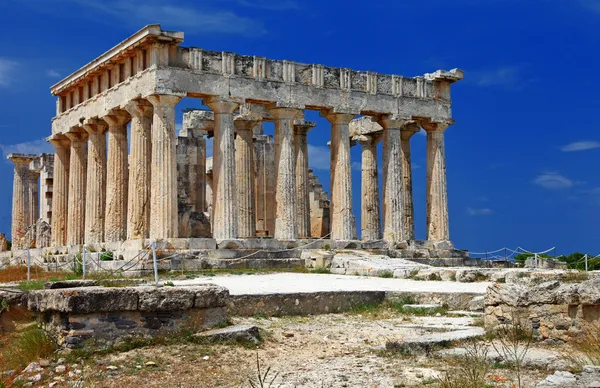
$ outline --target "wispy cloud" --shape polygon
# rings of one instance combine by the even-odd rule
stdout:
[[[470,79],[481,87],[490,87],[519,90],[528,83],[535,80],[526,74],[523,66],[503,66],[501,67],[493,68],[470,72]]]
[[[357,161],[355,161],[351,163],[351,169],[357,171],[362,171],[362,163]]]
[[[45,73],[46,75],[47,76],[51,78],[58,78],[62,75],[59,72],[53,69],[47,69]]]
[[[0,144],[0,150],[2,151],[3,157],[5,160],[8,155],[12,153],[34,154],[49,153],[55,152],[53,146],[48,143],[45,138],[42,138],[28,142],[20,143],[19,144],[5,145]]]
[[[287,0],[283,0],[279,1],[275,0],[235,0],[236,3],[242,6],[253,8],[268,10],[281,10],[300,9],[299,5],[295,1]]]
[[[467,210],[467,214],[470,216],[488,216],[493,214],[495,212],[491,209],[489,208],[474,208],[468,207]]]
[[[600,1],[598,0],[579,0],[580,4],[584,7],[598,13],[600,13]]]
[[[576,141],[578,142],[573,142],[559,148],[562,150],[560,151],[567,152],[581,151],[588,150],[598,148],[600,148],[600,142],[596,141]]]
[[[562,175],[557,172],[546,172],[537,176],[532,182],[532,183],[541,187],[545,189],[554,190],[564,189],[572,187],[575,184],[572,180]]]
[[[113,19],[105,21],[110,24],[115,20],[132,27],[160,22],[165,28],[180,29],[188,32],[217,33],[234,35],[238,34],[259,35],[266,33],[266,28],[262,22],[236,13],[224,8],[223,3],[215,1],[201,2],[189,1],[185,2],[169,3],[162,1],[152,0],[65,0],[87,11],[92,11],[87,17],[93,17],[97,20],[107,17]],[[272,9],[277,9],[276,2],[262,1],[258,3],[264,9],[271,4]],[[75,13],[70,13],[74,16],[81,17]]]
[[[330,170],[330,149],[326,146],[317,146],[308,144],[308,154],[309,166],[315,170]]]
[[[0,57],[0,87],[8,87],[11,81],[14,70],[18,67],[18,62],[7,58]]]

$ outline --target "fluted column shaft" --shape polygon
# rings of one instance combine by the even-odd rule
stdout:
[[[213,238],[220,240],[238,238],[238,209],[236,201],[237,196],[236,185],[236,164],[233,113],[240,104],[235,101],[214,97],[205,100],[205,104],[209,106],[214,112],[213,166]]]
[[[178,222],[177,189],[175,116],[174,107],[180,101],[181,97],[172,95],[152,95],[147,98],[153,106],[152,139],[152,156],[150,225],[150,239],[174,238],[178,236]]]
[[[29,170],[29,182],[28,186],[29,200],[28,202],[29,206],[29,218],[28,225],[32,225],[36,223],[39,217],[39,181],[40,173],[35,171]]]
[[[274,238],[281,240],[296,240],[298,237],[298,225],[296,221],[297,213],[296,172],[296,159],[294,153],[294,136],[293,119],[299,114],[300,110],[293,108],[274,108],[269,110],[275,121],[275,207],[276,211],[275,218],[275,227]]]
[[[435,241],[450,241],[447,190],[444,133],[449,124],[443,123],[428,123],[422,126],[427,132],[427,202],[426,209],[427,239]]]
[[[150,219],[150,195],[151,173],[151,149],[152,145],[151,140],[153,108],[151,104],[145,101],[134,101],[125,107],[131,116],[129,168],[128,198],[127,215],[127,239],[143,239],[149,237]]]
[[[126,123],[128,120],[128,116],[122,112],[113,115],[109,115],[102,118],[108,123],[108,152],[106,189],[105,241],[109,242],[118,241],[124,241],[126,238],[128,190],[128,156],[127,133]]]
[[[331,240],[349,240],[354,239],[356,227],[352,209],[352,192],[349,127],[349,123],[356,116],[353,114],[335,113],[325,115],[331,125],[331,168],[330,172],[331,188],[332,193],[331,198]]]
[[[414,210],[412,184],[412,172],[411,155],[410,138],[420,129],[413,129],[408,126],[401,132],[402,171],[403,181],[404,207],[405,211],[404,218],[404,223],[405,239],[410,240],[415,240]]]
[[[62,246],[66,245],[67,229],[68,207],[69,176],[70,160],[70,145],[68,139],[64,138],[55,138],[50,140],[51,144],[55,147],[53,174],[51,232],[52,237],[51,246]]]
[[[30,198],[29,188],[30,182],[29,166],[35,155],[10,154],[8,157],[14,164],[13,190],[12,207],[12,249],[26,249],[24,238],[26,233],[25,230],[31,217],[29,216],[30,208],[29,202]]]
[[[297,204],[298,237],[302,239],[306,239],[311,237],[311,224],[310,211],[309,184],[308,161],[308,146],[307,137],[308,131],[314,127],[314,124],[299,124],[294,126],[294,144],[296,163],[296,182]]]
[[[362,191],[361,212],[361,227],[362,231],[361,236],[362,240],[367,241],[379,240],[381,237],[381,217],[379,195],[377,156],[377,144],[381,138],[381,134],[374,134],[372,135],[365,135],[359,136],[358,141],[362,145],[361,193]]]
[[[402,159],[401,138],[401,130],[407,122],[406,120],[391,119],[385,117],[379,120],[380,125],[384,128],[383,135],[383,224],[383,239],[393,244],[406,239],[406,234],[404,231],[404,215],[405,211],[403,189]]]
[[[88,158],[87,185],[86,189],[88,193],[86,202],[85,221],[85,244],[99,243],[104,241],[105,200],[106,190],[106,123],[95,120],[83,125],[88,135]]]
[[[67,137],[71,140],[69,179],[68,204],[69,210],[67,220],[67,245],[79,245],[84,243],[85,223],[86,186],[87,172],[87,134],[80,132],[67,133]]]
[[[237,203],[238,211],[238,238],[250,238],[256,236],[255,188],[254,175],[254,158],[253,129],[260,121],[241,116],[235,118],[234,123],[236,133],[235,140],[235,156]]]

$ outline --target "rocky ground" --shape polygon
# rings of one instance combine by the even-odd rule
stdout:
[[[51,360],[30,365],[22,375],[20,384],[51,387],[251,387],[250,381],[258,377],[258,367],[262,376],[268,371],[267,380],[275,379],[265,387],[382,387],[437,386],[446,369],[453,373],[461,362],[456,355],[461,353],[460,344],[455,344],[453,352],[448,349],[436,350],[430,354],[404,355],[385,350],[385,344],[391,340],[425,338],[466,326],[478,328],[479,318],[452,316],[418,316],[401,313],[391,308],[366,309],[352,313],[297,317],[269,318],[262,317],[234,318],[232,323],[256,325],[261,328],[263,343],[257,347],[237,345],[201,344],[184,341],[177,343],[147,346],[127,351],[90,354],[78,352],[59,355]],[[552,372],[565,349],[538,345],[529,352],[537,362],[529,365],[524,373],[525,386],[533,387]],[[492,358],[486,380],[490,386],[511,386],[514,376],[512,370]]]

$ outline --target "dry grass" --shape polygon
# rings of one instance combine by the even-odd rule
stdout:
[[[581,336],[575,341],[575,349],[564,353],[563,357],[568,363],[574,367],[574,372],[580,372],[585,365],[593,365],[600,366],[600,324],[591,324],[583,329]]]
[[[27,280],[27,266],[11,266],[4,269],[0,270],[0,283],[16,282],[23,281]],[[31,267],[31,279],[40,280],[44,280],[68,278],[73,278],[74,274],[66,272],[50,272],[44,271],[37,267]]]

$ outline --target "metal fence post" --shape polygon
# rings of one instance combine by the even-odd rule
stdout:
[[[86,275],[86,256],[87,250],[85,245],[83,246],[82,263],[82,279],[86,280],[85,279]]]
[[[584,257],[585,259],[585,270],[587,273],[588,269],[588,256],[586,253]]]
[[[30,251],[31,250],[27,249],[27,280],[30,281],[31,279],[30,273],[31,265],[31,260]]]
[[[153,263],[154,271],[155,283],[157,287],[158,285],[158,270],[157,266],[156,249],[156,243],[154,240],[152,243],[153,259]]]

